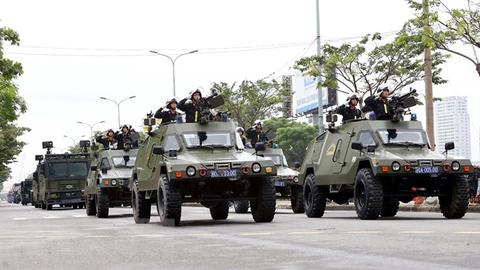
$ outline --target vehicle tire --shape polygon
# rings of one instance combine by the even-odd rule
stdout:
[[[146,196],[146,192],[144,191],[138,191],[135,187],[131,194],[132,198],[132,207],[134,219],[136,224],[145,224],[149,223],[150,219],[151,211],[151,204],[150,200],[145,198]]]
[[[77,204],[73,204],[72,207],[73,209],[77,209],[78,207],[78,205]]]
[[[468,208],[469,200],[469,187],[468,180],[460,176],[454,176],[449,178],[448,189],[450,189],[446,191],[450,194],[447,196],[440,196],[439,199],[440,207],[441,211],[445,218],[450,219],[457,219],[462,218],[465,214]]]
[[[95,198],[89,199],[87,195],[85,198],[86,206],[86,208],[85,206],[87,216],[92,216],[96,215],[96,211]]]
[[[303,213],[305,212],[303,195],[303,191],[302,186],[298,185],[294,185],[296,186],[291,186],[291,196],[290,201],[291,199],[291,207],[293,212],[296,213]]]
[[[274,182],[271,178],[267,177],[262,178],[257,180],[257,196],[256,200],[250,200],[250,206],[251,210],[254,221],[258,223],[261,222],[271,222],[275,216],[276,204],[276,192]]]
[[[53,209],[53,205],[51,204],[47,204],[46,206],[46,210],[52,210]]]
[[[315,178],[314,174],[307,175],[303,189],[304,204],[306,216],[311,218],[314,217],[321,217],[324,215],[328,193],[328,188],[321,186],[315,185]]]
[[[161,223],[165,226],[177,226],[180,224],[181,216],[181,212],[182,200],[181,196],[173,182],[169,181],[168,177],[164,174],[160,174],[160,185],[157,191],[157,208],[158,214],[160,218]]]
[[[210,209],[210,213],[213,220],[225,220],[228,218],[229,210],[229,203],[227,202],[218,202],[217,205],[211,208]]]
[[[399,200],[396,198],[388,197],[384,197],[383,200],[383,205],[382,210],[380,215],[383,217],[393,217],[397,214],[399,207]]]
[[[100,188],[97,192],[96,197],[96,203],[95,201],[96,207],[96,216],[99,218],[107,218],[109,214],[109,205],[108,190],[104,188]],[[76,206],[77,205],[73,206],[76,207]]]
[[[363,168],[358,171],[355,179],[354,190],[354,199],[355,207],[357,215],[360,219],[377,219],[380,214],[381,214],[383,205],[383,189],[382,184],[373,174],[372,170],[368,168]]]
[[[41,202],[41,209],[44,210],[47,208],[46,204],[43,202]]]
[[[235,211],[235,213],[241,214],[248,213],[249,203],[249,201],[234,201],[233,203]]]

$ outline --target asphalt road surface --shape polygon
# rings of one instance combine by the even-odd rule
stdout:
[[[480,269],[480,213],[469,213],[462,220],[446,220],[440,213],[419,212],[415,213],[401,212],[394,218],[371,221],[358,220],[354,211],[327,211],[322,219],[309,219],[303,214],[294,214],[289,210],[278,210],[273,223],[255,224],[250,214],[235,214],[232,209],[227,221],[211,221],[208,209],[200,207],[183,207],[181,227],[162,227],[153,206],[151,224],[135,224],[129,207],[111,209],[111,218],[105,219],[85,216],[85,209],[55,209],[51,211],[36,209],[31,206],[9,205],[0,201],[0,270],[49,269],[204,269],[390,269]]]

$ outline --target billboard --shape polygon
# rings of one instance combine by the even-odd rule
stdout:
[[[295,94],[294,98],[295,108],[295,112],[298,114],[308,114],[318,110],[318,100],[317,83],[317,79],[312,77],[305,76],[299,75],[293,76],[293,89]],[[333,89],[322,88],[323,106],[324,108],[338,104],[337,103],[337,92]]]

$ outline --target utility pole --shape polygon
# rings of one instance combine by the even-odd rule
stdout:
[[[323,133],[323,101],[322,88],[320,87],[321,77],[320,73],[321,69],[319,64],[318,69],[319,75],[317,78],[318,101],[318,118],[319,134]],[[316,41],[317,45],[317,55],[320,56],[321,54],[321,50],[320,29],[320,21],[319,0],[316,0],[316,11],[317,33]]]
[[[433,150],[436,148],[435,142],[434,127],[433,97],[432,76],[432,64],[431,49],[428,47],[426,47],[424,53],[424,70],[425,74],[424,78],[425,90],[425,98],[426,120],[426,129],[428,138]],[[423,0],[423,13],[425,26],[425,30],[426,29],[430,28],[429,11],[429,0]]]

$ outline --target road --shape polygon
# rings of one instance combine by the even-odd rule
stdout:
[[[255,224],[250,214],[235,214],[231,210],[228,221],[211,221],[208,209],[200,207],[183,207],[182,227],[164,227],[160,225],[158,216],[153,215],[150,224],[135,224],[129,208],[119,208],[111,209],[112,218],[100,219],[85,216],[85,209],[55,209],[51,211],[36,209],[30,206],[10,205],[0,201],[0,269],[49,269],[211,269],[413,269],[477,269],[480,264],[480,213],[469,213],[462,220],[444,220],[440,213],[419,212],[421,213],[401,212],[395,218],[372,221],[358,220],[354,211],[327,211],[322,219],[309,219],[303,214],[294,214],[287,210],[278,210],[273,223]],[[157,210],[152,206],[152,216]]]

